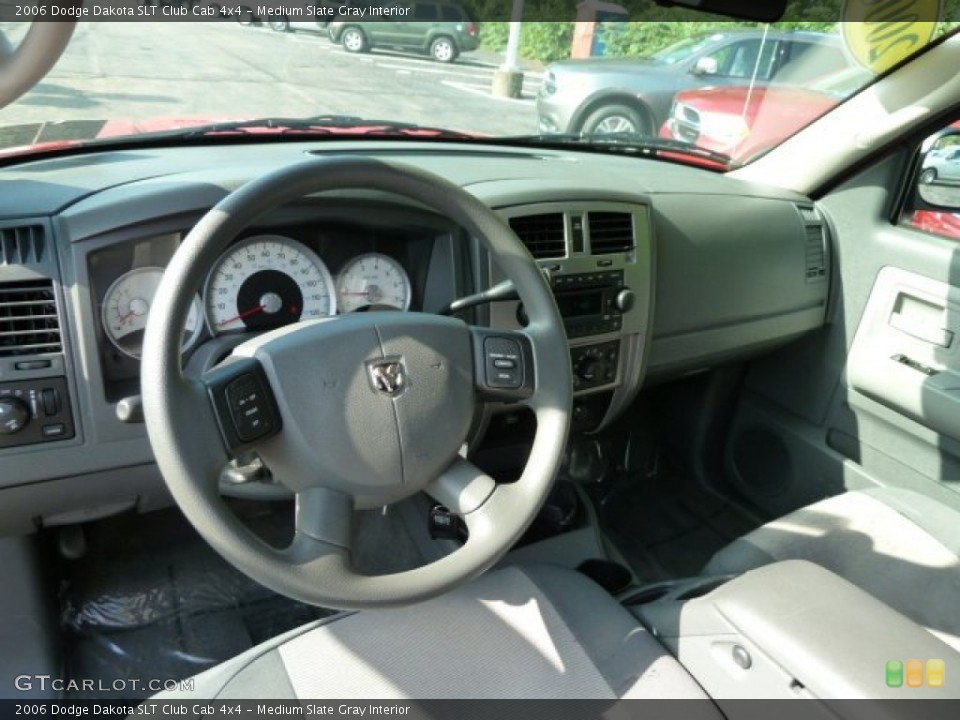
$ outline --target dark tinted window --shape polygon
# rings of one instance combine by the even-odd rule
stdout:
[[[438,8],[435,4],[427,3],[417,3],[414,7],[414,20],[421,21],[426,21],[437,20],[439,16]]]
[[[442,20],[448,22],[460,22],[465,20],[464,13],[459,6],[447,5],[440,6]]]

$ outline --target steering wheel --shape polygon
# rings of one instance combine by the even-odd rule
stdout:
[[[25,37],[11,54],[0,57],[0,108],[12,103],[42,80],[57,62],[67,46],[76,27],[76,22],[64,20],[55,22],[49,21],[33,21]],[[60,3],[61,6],[79,7],[81,3],[74,0]]]
[[[338,608],[380,607],[414,602],[442,593],[488,569],[517,541],[541,507],[559,467],[570,422],[572,375],[562,321],[548,283],[525,248],[498,215],[460,187],[425,171],[369,159],[311,159],[281,169],[245,184],[213,207],[187,235],[164,273],[147,322],[142,359],[142,393],[146,425],[156,460],[175,501],[199,533],[236,568],[274,591],[310,604]],[[181,369],[180,342],[192,300],[219,255],[253,220],[284,204],[319,192],[346,189],[383,191],[418,202],[451,219],[480,241],[516,288],[530,320],[519,332],[470,326],[458,319],[422,313],[362,313],[287,325],[238,345],[227,359],[199,378],[186,377]],[[465,544],[451,554],[419,568],[389,575],[363,576],[352,567],[349,553],[353,510],[392,504],[423,490],[462,518],[469,533]],[[218,479],[232,452],[255,449],[276,478],[295,493],[295,530],[291,545],[280,550],[263,542],[234,516],[218,493]],[[478,402],[517,402],[533,410],[538,424],[526,468],[516,483],[499,484],[460,455]]]

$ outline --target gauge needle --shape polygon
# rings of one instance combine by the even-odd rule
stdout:
[[[132,310],[120,317],[119,321],[121,325],[125,325],[129,319],[133,317],[136,313]]]
[[[245,318],[255,314],[261,312],[266,308],[262,304],[228,319],[218,323],[218,327],[221,327],[231,323]]]

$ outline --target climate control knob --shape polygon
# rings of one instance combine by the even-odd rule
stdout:
[[[582,362],[577,365],[576,372],[577,376],[582,380],[590,383],[603,378],[606,372],[606,365],[604,361],[600,359],[592,357],[587,357]]]
[[[30,410],[28,405],[17,398],[11,397],[0,398],[0,435],[12,435],[23,429],[29,421],[31,416]]]

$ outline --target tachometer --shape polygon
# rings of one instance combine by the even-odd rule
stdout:
[[[125,273],[112,284],[105,294],[102,310],[102,323],[107,337],[122,352],[132,357],[140,357],[144,332],[150,308],[164,271],[158,267],[140,267]],[[200,299],[195,297],[186,324],[182,348],[186,350],[195,342],[202,328]]]
[[[204,293],[207,322],[212,333],[246,330],[268,330],[305,319],[329,316],[337,311],[332,278],[325,265],[315,253],[298,241],[278,235],[261,235],[248,238],[227,250],[209,275]]]
[[[400,264],[392,258],[378,253],[368,253],[357,257],[348,262],[338,275],[337,286],[338,302],[341,312],[350,312],[358,310],[388,308],[408,310],[411,300],[411,285],[408,275]]]

